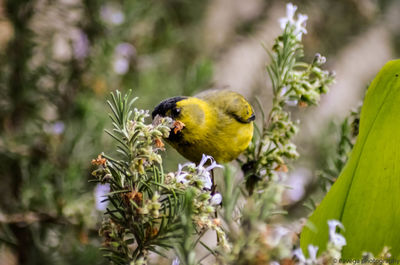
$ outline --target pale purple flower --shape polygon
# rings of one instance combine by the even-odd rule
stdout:
[[[134,46],[128,43],[124,42],[117,45],[114,52],[114,59],[113,66],[114,72],[120,75],[123,75],[127,73],[129,69],[130,61],[131,57],[135,55],[136,53]]]
[[[109,5],[106,5],[101,8],[100,13],[101,19],[105,22],[114,25],[121,25],[125,20],[125,16],[122,11],[117,8],[117,7]]]
[[[59,134],[63,133],[65,129],[65,124],[61,121],[56,122],[53,126],[53,130],[54,134]]]
[[[59,135],[63,133],[65,129],[65,125],[62,121],[58,121],[54,123],[51,128],[51,132],[56,135]]]
[[[180,265],[180,260],[176,257],[172,262],[172,264],[170,265]]]
[[[122,57],[115,59],[113,66],[114,72],[118,74],[119,75],[123,75],[127,73],[129,69],[129,59]]]
[[[195,168],[195,164],[191,162],[189,162],[182,165],[180,163],[178,166],[178,171],[176,173],[176,181],[185,184],[186,184],[190,181],[186,178],[190,174],[182,169],[186,168],[184,167]]]
[[[89,53],[89,47],[90,43],[88,38],[86,34],[83,31],[79,30],[78,30],[74,36],[73,39],[73,47],[74,55],[76,59],[81,60],[87,57]]]
[[[280,91],[280,96],[283,97],[287,96],[287,94],[289,90],[288,86],[283,86]],[[298,102],[298,100],[287,100],[285,101],[288,106],[297,106]]]
[[[108,201],[104,201],[105,198],[106,200],[107,195],[110,191],[110,186],[107,182],[107,184],[99,184],[95,187],[94,194],[96,209],[100,211],[105,211],[107,207],[108,203]]]
[[[215,194],[211,197],[210,204],[210,205],[215,206],[213,205],[218,205],[222,202],[222,198],[221,194],[217,193]]]
[[[289,235],[290,231],[290,230],[282,226],[275,226],[275,227],[268,228],[271,229],[270,232],[267,237],[266,240],[271,247],[277,247],[286,236]]]
[[[280,94],[281,97],[285,96],[285,95],[288,91],[288,87],[287,86],[283,86],[281,89]]]
[[[343,230],[344,230],[344,228],[343,224],[336,220],[330,220],[328,221],[329,231],[329,236],[330,240],[334,245],[335,246],[341,249],[342,247],[346,245],[346,239],[341,234],[337,233],[336,232],[336,228],[338,227]]]
[[[119,56],[130,57],[134,55],[135,55],[136,51],[135,47],[129,43],[125,42],[118,44],[115,49],[115,53]]]
[[[286,103],[288,106],[294,107],[298,105],[298,100],[287,100]]]

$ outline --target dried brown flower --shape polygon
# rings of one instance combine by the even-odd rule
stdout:
[[[99,165],[105,166],[107,161],[107,159],[102,157],[102,156],[100,153],[96,159],[92,159],[92,162],[91,160],[92,165],[94,165],[101,166]]]

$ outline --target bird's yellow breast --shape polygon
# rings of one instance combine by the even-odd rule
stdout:
[[[169,141],[174,148],[185,157],[190,160],[196,162],[200,161],[203,154],[212,155],[217,162],[221,163],[228,162],[238,157],[248,146],[253,136],[253,122],[248,120],[253,113],[251,108],[247,101],[241,101],[242,97],[238,101],[236,93],[232,94],[228,93],[218,99],[214,97],[210,100],[193,97],[189,97],[176,103],[176,107],[180,109],[181,113],[177,119],[185,125],[180,133],[180,137],[173,141]],[[237,98],[232,98],[231,102],[239,105],[229,105],[229,98],[234,96]],[[243,114],[243,118],[238,116]]]

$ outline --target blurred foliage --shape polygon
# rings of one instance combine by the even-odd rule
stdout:
[[[347,161],[350,153],[354,145],[359,132],[359,128],[361,105],[359,107],[351,112],[348,117],[345,118],[336,130],[336,134],[338,139],[336,148],[333,150],[329,150],[332,154],[328,156],[326,161],[323,161],[323,169],[320,176],[321,178],[321,184],[323,191],[327,191],[330,187],[336,180],[341,172]]]
[[[315,155],[315,160],[318,161],[318,170],[316,170],[317,179],[309,185],[307,194],[309,195],[290,207],[294,208],[301,203],[312,211],[316,210],[317,204],[330,188],[337,179],[345,166],[350,155],[358,135],[359,131],[360,114],[362,105],[360,104],[357,108],[353,109],[347,117],[340,123],[334,122],[333,121],[324,129],[327,131],[322,131],[318,146],[320,147],[319,151]],[[317,158],[322,156],[326,159],[319,159]]]
[[[199,54],[194,28],[204,9],[206,1],[194,5],[188,1],[101,1],[89,0],[79,1],[4,0],[0,15],[1,29],[10,34],[1,37],[0,64],[0,138],[0,170],[3,182],[0,188],[0,240],[8,246],[4,250],[16,256],[19,264],[101,264],[105,262],[98,250],[99,243],[96,225],[100,213],[94,209],[93,188],[86,183],[90,177],[91,168],[88,162],[108,141],[102,140],[105,121],[103,95],[111,89],[135,88],[136,93],[160,93],[156,98],[148,96],[146,106],[154,105],[160,98],[176,94],[189,94],[208,85],[212,72],[212,62]]]
[[[213,1],[168,0],[161,1],[149,0],[124,1],[117,0],[2,0],[0,5],[0,172],[2,183],[0,190],[0,259],[10,253],[16,258],[19,264],[101,264],[105,263],[98,251],[99,241],[97,231],[100,212],[94,209],[93,186],[87,183],[92,169],[88,162],[102,149],[109,150],[110,140],[102,133],[107,121],[104,112],[104,99],[109,91],[133,89],[135,94],[140,96],[139,108],[150,109],[161,99],[180,94],[189,95],[208,87],[212,84],[214,65],[220,58],[221,54],[237,43],[237,36],[251,38],[252,34],[269,15],[268,11],[278,0],[260,0],[261,7],[257,13],[247,19],[236,19],[233,26],[235,35],[227,37],[223,45],[207,50],[206,37],[208,33],[203,31],[209,9],[213,7]],[[347,42],[360,32],[377,21],[394,0],[360,2],[351,0],[323,0],[317,1],[304,0],[295,2],[310,15],[312,27],[305,39],[306,55],[311,58],[314,54],[307,52],[318,50],[326,54],[334,54]],[[172,170],[181,159],[176,152],[168,149],[164,158],[167,170]],[[220,10],[221,16],[230,10]]]

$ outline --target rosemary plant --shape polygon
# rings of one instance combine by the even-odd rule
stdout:
[[[168,120],[163,120],[157,125],[146,125],[143,120],[148,116],[147,112],[135,109],[131,110],[132,105],[136,99],[130,100],[128,95],[123,97],[117,90],[116,95],[112,94],[112,100],[108,102],[112,112],[111,117],[114,128],[112,132],[106,131],[119,143],[117,151],[120,155],[119,160],[103,154],[91,162],[99,167],[92,173],[100,183],[109,184],[110,192],[106,199],[109,203],[106,213],[107,217],[104,221],[100,232],[105,239],[104,245],[110,259],[116,264],[129,264],[133,259],[138,264],[146,259],[149,251],[158,252],[156,246],[169,248],[168,238],[177,237],[181,231],[177,220],[184,204],[181,190],[164,185],[164,175],[160,166],[161,157],[157,152],[163,147],[161,137],[169,134]],[[134,249],[130,246],[134,244]]]
[[[320,183],[324,191],[327,191],[336,180],[340,174],[348,159],[350,153],[353,148],[356,139],[358,135],[360,116],[361,109],[361,105],[350,112],[350,114],[341,122],[339,130],[339,140],[333,154],[327,162],[327,166],[320,172]]]
[[[288,172],[287,162],[299,156],[292,141],[293,136],[297,133],[298,129],[295,122],[291,120],[290,113],[287,109],[288,106],[295,106],[304,107],[317,104],[321,94],[328,92],[328,87],[334,80],[334,74],[320,68],[326,62],[326,58],[317,53],[311,63],[307,63],[301,60],[304,53],[301,41],[303,33],[306,33],[305,24],[308,16],[299,14],[297,21],[294,17],[297,7],[291,4],[287,4],[287,17],[280,20],[283,33],[276,38],[271,53],[266,48],[272,62],[267,67],[267,71],[271,80],[273,93],[272,107],[268,115],[263,114],[262,104],[258,101],[262,118],[262,128],[257,130],[252,142],[246,152],[246,160],[242,164],[242,168],[245,174],[247,190],[252,193],[255,185],[258,181],[275,178],[277,172]]]
[[[109,102],[114,130],[107,133],[117,141],[118,159],[102,153],[91,162],[98,167],[93,173],[99,185],[107,185],[109,191],[104,200],[108,205],[100,232],[104,239],[104,254],[115,264],[148,264],[150,252],[166,257],[169,249],[174,249],[175,257],[171,264],[200,265],[206,257],[212,256],[217,264],[278,264],[284,262],[288,264],[323,264],[339,256],[345,240],[336,230],[342,225],[335,220],[330,221],[330,238],[328,250],[317,258],[317,247],[309,246],[310,257],[306,258],[299,248],[293,251],[298,245],[297,235],[300,228],[284,226],[276,221],[283,212],[282,194],[286,187],[283,181],[288,170],[289,161],[299,157],[292,139],[298,130],[296,123],[291,120],[288,106],[304,107],[317,104],[322,93],[326,93],[333,80],[333,74],[320,68],[327,60],[318,53],[310,64],[302,61],[303,51],[301,40],[307,16],[300,15],[295,20],[294,15],[297,7],[289,4],[287,8],[287,17],[281,20],[283,33],[277,37],[270,53],[271,63],[267,68],[273,87],[273,107],[267,116],[262,113],[263,121],[244,156],[244,161],[239,161],[244,172],[244,180],[237,182],[236,170],[228,164],[224,170],[224,183],[217,192],[212,190],[211,170],[222,167],[206,154],[198,165],[189,162],[178,166],[177,172],[164,173],[160,151],[164,150],[163,138],[168,137],[173,122],[168,118],[156,117],[153,123],[146,123],[148,111],[132,109],[135,99],[129,101],[129,95],[122,96],[118,90]],[[217,242],[204,242],[202,236],[210,229],[217,233]],[[198,245],[205,248],[208,254],[201,259],[197,259],[195,249]]]
[[[262,118],[262,128],[257,130],[252,142],[245,154],[245,162],[240,161],[244,175],[244,183],[234,183],[232,174],[225,174],[225,188],[222,192],[225,207],[223,217],[227,225],[227,234],[232,245],[232,251],[223,255],[221,264],[271,264],[275,262],[293,262],[297,260],[299,264],[312,264],[317,263],[316,249],[311,245],[309,253],[316,254],[307,260],[300,250],[292,251],[298,243],[298,235],[300,228],[285,226],[275,220],[284,213],[282,205],[282,195],[286,188],[284,181],[288,171],[288,162],[299,157],[292,139],[298,130],[297,124],[291,120],[289,107],[297,106],[302,108],[319,103],[320,95],[328,91],[328,87],[334,80],[334,74],[320,68],[327,60],[318,53],[310,63],[302,62],[303,48],[301,41],[302,34],[306,33],[305,24],[307,16],[299,14],[297,19],[293,18],[297,7],[287,4],[287,18],[281,19],[282,34],[276,38],[270,55],[271,63],[266,68],[272,83],[273,95],[272,109],[265,115],[259,102]],[[336,234],[336,227],[341,225],[333,221],[331,225],[331,239],[329,251],[319,262],[324,262],[338,256],[345,240],[340,234]],[[241,193],[245,199],[244,203],[239,200]],[[242,207],[237,208],[241,203]]]
[[[91,162],[98,167],[92,172],[98,182],[109,187],[109,192],[104,200],[109,203],[105,213],[106,217],[100,231],[105,240],[104,244],[107,257],[116,264],[146,264],[150,251],[166,257],[164,250],[175,247],[181,259],[187,264],[195,264],[189,254],[196,245],[191,246],[186,242],[193,235],[202,235],[209,229],[215,229],[220,239],[220,244],[227,246],[225,236],[219,225],[213,221],[216,206],[221,202],[221,197],[218,193],[211,195],[211,170],[216,167],[221,167],[210,157],[205,155],[199,164],[187,163],[179,166],[178,172],[163,173],[162,160],[159,151],[165,149],[161,137],[168,137],[171,126],[171,118],[158,118],[151,124],[146,124],[144,119],[149,116],[148,111],[130,109],[137,98],[130,100],[128,95],[122,96],[118,90],[108,103],[112,112],[110,116],[114,127],[113,131],[106,132],[118,142],[117,151],[119,155],[119,159],[103,154]],[[209,161],[209,166],[203,166]],[[201,242],[197,239],[191,242]]]

